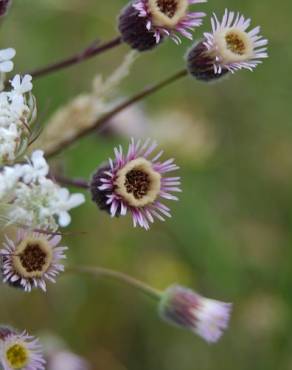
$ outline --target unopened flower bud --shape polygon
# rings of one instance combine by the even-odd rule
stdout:
[[[231,308],[232,304],[206,298],[191,290],[181,286],[175,285],[168,288],[163,294],[159,306],[159,312],[162,319],[169,323],[191,331],[197,334],[210,343],[217,342],[228,325]]]

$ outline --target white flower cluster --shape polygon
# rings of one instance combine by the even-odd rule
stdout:
[[[6,48],[8,49],[4,49],[0,50],[0,72],[3,74],[9,72],[11,72],[13,69],[14,65],[12,61],[16,53],[14,49],[12,48]]]
[[[83,194],[77,193],[71,195],[67,189],[60,186],[47,177],[49,172],[49,167],[44,157],[43,151],[37,150],[32,153],[31,158],[26,164],[17,164],[12,167],[5,166],[0,174],[0,203],[6,213],[5,216],[9,223],[17,223],[25,226],[55,230],[60,226],[65,227],[70,223],[71,219],[68,211],[84,203],[85,199]]]
[[[16,158],[27,146],[31,132],[30,125],[34,119],[36,114],[36,108],[34,96],[30,92],[32,89],[31,76],[26,75],[22,78],[17,74],[10,83],[12,87],[10,91],[2,91],[0,94],[0,163],[12,163]]]

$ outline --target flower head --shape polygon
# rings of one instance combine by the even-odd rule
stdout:
[[[33,287],[40,288],[46,292],[46,279],[55,283],[55,278],[60,272],[64,271],[64,267],[60,261],[65,258],[64,252],[68,247],[58,246],[62,238],[58,235],[54,235],[32,232],[27,231],[20,229],[17,236],[16,241],[12,241],[6,235],[6,242],[4,242],[4,247],[0,252],[0,256],[2,260],[2,269],[3,281],[13,286],[21,288],[29,293]]]
[[[215,78],[227,73],[236,71],[244,68],[252,71],[258,64],[262,63],[261,59],[268,57],[267,48],[268,40],[263,38],[260,34],[260,27],[256,27],[248,31],[252,19],[247,19],[242,15],[226,10],[220,23],[215,13],[211,20],[212,28],[212,32],[204,33],[204,39],[193,47],[188,54],[188,66],[190,73],[199,78],[202,71],[203,77]]]
[[[228,327],[228,323],[232,304],[206,298],[191,290],[177,285],[173,285],[167,289],[162,296],[159,307],[161,318],[171,324],[184,328],[196,333],[209,343],[217,342],[221,336],[224,330]]]
[[[161,37],[168,36],[172,38],[177,43],[181,42],[180,37],[175,34],[178,33],[192,40],[192,34],[190,31],[202,24],[202,19],[205,15],[205,13],[199,12],[193,12],[189,11],[189,6],[193,4],[202,3],[206,2],[208,0],[138,0],[133,2],[133,6],[139,13],[139,17],[146,18],[146,26],[147,30],[152,31],[157,43],[159,42]]]
[[[171,217],[170,213],[170,209],[161,202],[160,198],[172,200],[177,200],[178,198],[170,193],[175,192],[180,192],[180,177],[169,177],[165,176],[166,173],[174,171],[178,169],[173,159],[162,162],[158,161],[164,151],[161,151],[152,158],[149,158],[158,145],[155,142],[151,143],[150,140],[146,140],[143,145],[139,140],[136,144],[132,138],[126,155],[123,151],[122,147],[115,148],[115,160],[110,159],[109,164],[99,168],[93,177],[91,184],[92,199],[96,202],[100,209],[108,211],[112,217],[117,216],[125,216],[128,210],[132,215],[134,226],[139,226],[149,230],[149,223],[154,222],[154,217],[164,221],[164,216]]]
[[[12,370],[16,369],[29,370],[45,370],[45,361],[43,357],[41,347],[39,344],[38,340],[24,332],[20,334],[13,332],[8,333],[5,337],[0,339],[0,362],[4,370]]]
[[[189,11],[189,5],[206,2],[206,0],[134,0],[129,3],[122,12],[119,19],[119,28],[124,42],[128,43],[131,47],[140,51],[150,50],[162,42],[165,37],[169,37],[179,44],[181,40],[177,33],[178,33],[192,40],[192,35],[191,31],[202,24],[202,19],[206,13],[198,12],[193,12]]]

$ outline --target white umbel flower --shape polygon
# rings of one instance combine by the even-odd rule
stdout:
[[[13,92],[16,94],[22,95],[26,93],[31,91],[33,87],[32,82],[32,78],[30,75],[26,75],[21,79],[20,75],[16,75],[11,82],[11,84],[13,88]]]
[[[17,74],[10,83],[12,87],[10,91],[1,91],[0,96],[0,164],[13,163],[16,159],[28,145],[29,139],[32,133],[32,127],[31,127],[36,115],[36,108],[35,99],[31,93],[32,88],[31,77],[30,75],[26,75],[22,78]],[[0,72],[1,70],[1,61],[0,63]]]
[[[4,49],[0,50],[0,91],[1,91],[5,88],[6,73],[12,71],[14,67],[14,64],[12,60],[14,57],[16,53],[14,49],[12,48],[6,48],[8,49]],[[1,13],[1,8],[0,11]]]
[[[9,218],[15,222],[37,226],[41,228],[49,228],[54,230],[58,228],[58,226],[65,227],[69,225],[71,221],[69,210],[82,204],[85,200],[83,194],[73,194],[72,196],[66,188],[62,188],[51,180],[49,179],[43,178],[36,183],[31,183],[28,185],[20,182],[15,192],[16,197],[13,203],[13,208],[9,214]]]
[[[68,189],[60,187],[60,186],[47,177],[49,171],[49,167],[44,157],[44,153],[39,150],[32,153],[30,160],[25,164],[19,164],[12,167],[5,167],[0,174],[0,204],[7,204],[7,210],[5,215],[9,223],[17,223],[26,226],[55,230],[60,226],[64,227],[70,224],[71,219],[69,211],[85,202],[84,194],[70,194]]]
[[[4,158],[9,162],[14,160],[15,158],[15,154],[19,140],[19,135],[16,124],[11,124],[8,128],[0,127],[0,158]]]
[[[13,69],[14,65],[12,61],[12,60],[16,54],[16,51],[12,48],[6,48],[8,49],[4,49],[0,50],[0,72],[4,73],[11,72]]]
[[[31,158],[29,160],[28,158],[28,163],[23,165],[22,168],[22,178],[24,183],[28,184],[32,182],[35,182],[42,178],[47,176],[49,172],[49,167],[44,157],[44,152],[41,150],[36,150],[31,154]]]

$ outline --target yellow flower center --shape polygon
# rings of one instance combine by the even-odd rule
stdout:
[[[39,238],[29,237],[25,239],[17,246],[15,254],[13,257],[13,264],[14,268],[18,274],[22,277],[27,278],[35,278],[42,277],[43,275],[48,269],[51,263],[53,255],[51,247],[48,242],[45,238]]]
[[[162,13],[163,13],[170,18],[171,18],[175,15],[177,8],[178,4],[177,0],[157,0],[157,5]]]
[[[28,351],[23,345],[19,344],[15,344],[13,345],[7,349],[6,354],[6,358],[9,365],[12,369],[21,369],[26,366],[29,360],[29,355]]]
[[[232,31],[229,31],[225,36],[226,44],[228,49],[234,53],[239,55],[243,55],[244,54],[246,50],[246,46],[245,41],[239,34]]]
[[[233,63],[245,61],[250,59],[253,55],[253,42],[248,33],[237,28],[230,28],[226,30],[221,30],[217,31],[214,35],[215,40],[222,59],[223,63]]]
[[[148,4],[152,17],[153,24],[156,26],[170,28],[174,28],[179,22],[187,14],[188,4],[188,0],[149,0]]]
[[[143,158],[139,158],[131,161],[117,173],[116,187],[116,191],[130,206],[137,207],[142,207],[155,201],[160,191],[161,181],[161,175],[152,168],[152,163]]]

